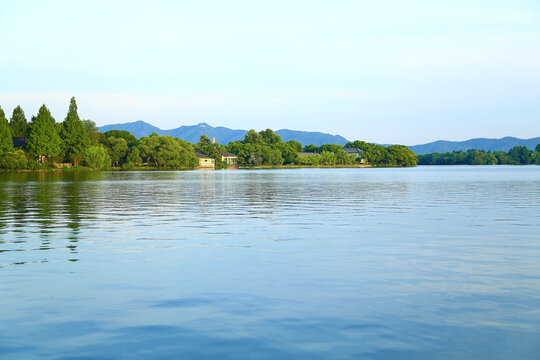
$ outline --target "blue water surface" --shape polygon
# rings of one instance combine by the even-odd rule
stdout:
[[[440,166],[399,169],[317,169],[157,172],[36,173],[0,174],[0,358],[12,359],[540,359],[540,166]]]

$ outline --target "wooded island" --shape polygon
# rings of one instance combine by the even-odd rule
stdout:
[[[242,141],[233,141],[226,145],[217,143],[205,135],[201,135],[199,143],[195,144],[170,136],[162,136],[155,134],[138,139],[127,131],[121,130],[111,130],[104,133],[99,132],[94,122],[90,120],[81,120],[78,115],[75,98],[71,98],[67,115],[62,123],[57,123],[45,105],[40,108],[37,115],[28,122],[21,107],[16,107],[9,122],[0,107],[0,168],[10,170],[36,170],[60,168],[120,169],[125,170],[148,169],[189,169],[209,167],[219,169],[231,167],[288,166],[417,166],[417,156],[404,145],[381,146],[360,141],[349,142],[345,145],[327,144],[321,146],[303,145],[293,140],[285,142],[270,129],[258,132],[250,130]]]

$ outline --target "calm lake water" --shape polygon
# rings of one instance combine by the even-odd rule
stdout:
[[[0,359],[473,359],[540,359],[540,167],[441,167],[401,169],[322,169],[159,172],[45,173],[0,174]]]

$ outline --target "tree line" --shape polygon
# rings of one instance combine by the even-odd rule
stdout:
[[[0,107],[0,168],[9,169],[43,169],[58,166],[83,166],[95,169],[118,168],[127,170],[139,168],[174,169],[191,169],[199,166],[199,160],[195,155],[195,151],[214,158],[216,169],[226,168],[227,164],[222,161],[222,154],[228,152],[238,155],[238,166],[325,165],[351,165],[367,162],[375,166],[416,166],[417,157],[406,146],[396,145],[388,147],[357,141],[346,144],[345,147],[359,148],[358,154],[348,154],[341,145],[328,144],[317,147],[313,145],[302,146],[299,142],[292,140],[285,142],[270,128],[259,132],[252,129],[245,136],[243,140],[231,142],[227,145],[212,142],[206,135],[202,135],[198,143],[194,144],[169,136],[162,136],[155,134],[138,139],[127,131],[121,130],[111,130],[101,134],[93,121],[80,119],[75,98],[71,98],[67,114],[63,122],[58,124],[44,104],[28,122],[21,107],[16,106],[9,121]],[[15,149],[12,138],[18,139],[20,143]]]
[[[407,167],[413,167],[417,165],[417,157],[407,146],[401,145],[396,145],[386,146],[369,143],[357,140],[356,141],[347,143],[344,148],[356,148],[360,150],[361,154],[359,158],[356,158],[356,161],[366,160],[366,162],[374,166]],[[337,157],[343,157],[343,152],[343,147],[333,144],[326,144],[318,147],[310,145],[304,147],[304,151],[323,154],[330,152],[335,153]]]
[[[67,115],[63,122],[57,123],[45,105],[40,108],[37,115],[28,122],[21,107],[15,107],[9,123],[4,112],[0,107],[0,168],[9,169],[27,169],[34,170],[48,168],[60,164],[60,166],[84,166],[96,169],[115,167],[130,169],[142,164],[157,168],[195,168],[199,163],[194,153],[194,145],[176,138],[154,134],[138,139],[127,131],[112,130],[101,134],[92,120],[81,120],[78,115],[75,98],[71,98]],[[12,138],[21,141],[21,146],[14,148]]]
[[[540,165],[540,144],[538,144],[533,152],[524,146],[515,146],[507,152],[501,151],[488,151],[473,149],[466,151],[457,151],[445,153],[434,153],[422,155],[418,155],[418,164],[421,165],[527,165],[531,164]]]

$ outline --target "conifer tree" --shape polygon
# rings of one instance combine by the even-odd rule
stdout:
[[[78,165],[78,157],[84,153],[89,144],[89,140],[88,135],[83,123],[80,119],[77,113],[77,105],[74,97],[72,97],[67,115],[63,123],[60,134],[62,139],[64,151],[66,155],[72,158],[75,166]]]
[[[28,134],[28,129],[29,125],[25,116],[23,109],[18,105],[13,111],[12,116],[9,123],[12,136],[15,137],[26,137]]]
[[[5,117],[5,113],[0,106],[0,156],[7,152],[13,149],[13,145],[12,138],[8,121]]]
[[[58,133],[58,128],[55,121],[50,112],[45,105],[42,105],[31,127],[31,131],[29,137],[29,142],[28,147],[31,153],[38,156],[40,162],[43,162],[43,156],[51,157],[59,155],[61,152],[61,140]]]

